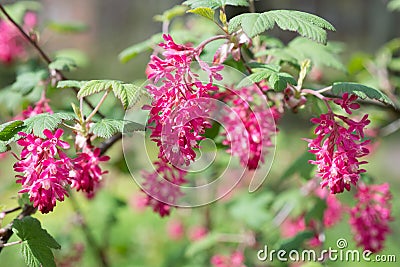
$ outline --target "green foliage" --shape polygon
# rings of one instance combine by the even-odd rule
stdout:
[[[329,22],[315,15],[299,11],[289,10],[273,10],[262,13],[247,13],[236,16],[229,21],[229,32],[233,33],[237,28],[241,27],[245,33],[251,37],[255,37],[265,31],[272,29],[276,23],[276,25],[283,30],[286,30],[298,32],[300,35],[321,43],[326,44],[327,38],[327,34],[326,30],[334,31],[335,29]]]
[[[349,82],[338,82],[333,84],[331,92],[336,95],[341,95],[346,92],[350,94],[354,94],[361,98],[362,99],[370,98],[371,99],[377,100],[385,104],[395,106],[395,105],[390,98],[381,91],[377,89],[366,86],[361,84]]]
[[[243,195],[235,201],[229,209],[229,212],[235,220],[243,221],[250,227],[254,229],[258,229],[264,225],[272,219],[271,214],[268,209],[269,204],[273,201],[274,197],[273,193],[268,191],[261,194],[251,194],[247,193]]]
[[[25,132],[29,133],[33,131],[33,134],[40,137],[45,138],[43,131],[46,129],[50,129],[48,130],[53,131],[64,121],[73,120],[75,116],[71,113],[62,112],[64,113],[56,113],[52,114],[46,113],[39,114],[24,120],[24,123],[26,127],[24,130]]]
[[[29,194],[27,193],[22,193],[24,194],[19,194],[18,197],[18,205],[22,208],[24,208],[25,205],[32,205],[31,201],[30,203]]]
[[[391,0],[388,4],[388,9],[392,11],[400,11],[400,0]]]
[[[137,123],[132,122],[124,120],[107,119],[103,119],[93,124],[90,129],[90,132],[98,136],[105,138],[109,138],[115,134],[120,132],[121,133],[131,132],[136,131],[144,130],[144,126]]]
[[[87,55],[83,52],[79,50],[75,49],[62,49],[64,50],[59,50],[54,53],[55,54],[54,58],[67,58],[73,60],[73,61],[77,66],[78,67],[84,67],[88,65],[89,61],[89,59]]]
[[[307,151],[302,154],[295,160],[294,160],[281,176],[280,179],[281,180],[287,179],[294,175],[294,174],[298,174],[303,178],[307,180],[311,179],[313,177],[312,172],[315,166],[311,164],[309,164],[309,160],[313,160],[315,156]]]
[[[18,1],[18,2],[4,6],[6,10],[10,15],[17,23],[21,24],[23,21],[24,16],[27,11],[38,11],[41,9],[41,5],[39,2],[33,1]],[[2,19],[4,15],[1,12],[0,16]]]
[[[189,13],[191,13],[199,15],[208,19],[212,21],[214,21],[214,19],[215,11],[213,9],[206,7],[200,7],[186,11]]]
[[[79,91],[77,95],[78,98],[82,98],[88,96],[104,91],[108,90],[112,90],[116,98],[120,100],[124,108],[127,109],[131,107],[137,103],[140,99],[142,95],[146,93],[143,88],[134,84],[128,84],[121,81],[111,80],[93,80],[84,83]]]
[[[48,65],[49,69],[52,69],[62,71],[71,71],[77,68],[77,65],[73,59],[65,57],[61,57],[57,58],[52,62]]]
[[[278,66],[266,64],[251,63],[250,66],[254,72],[242,80],[238,85],[239,88],[251,85],[268,79],[270,86],[274,88],[274,90],[278,91],[282,91],[286,88],[288,83],[293,85],[297,84],[296,80],[288,73],[280,72],[280,67]]]
[[[66,33],[79,33],[84,32],[89,28],[84,23],[74,22],[58,22],[52,21],[47,24],[48,28],[56,32],[65,34]]]
[[[24,122],[22,121],[16,120],[18,121],[13,121],[0,125],[0,140],[3,141],[7,141],[14,137],[16,134],[24,128]]]
[[[54,257],[51,249],[60,249],[61,247],[57,242],[46,230],[41,227],[41,222],[31,216],[27,216],[20,220],[16,218],[13,222],[13,231],[23,242],[21,249],[22,254],[24,257],[26,264],[30,267],[37,267],[41,266],[46,267],[55,267]]]
[[[322,199],[318,197],[315,197],[314,200],[315,201],[314,204],[311,209],[306,213],[305,218],[306,225],[310,225],[309,224],[311,220],[323,221],[323,219],[324,213],[327,207],[327,204],[325,199]]]
[[[261,51],[255,56],[271,55],[279,61],[286,61],[299,66],[301,62],[309,58],[315,65],[331,67],[342,71],[346,71],[346,67],[343,65],[339,59],[338,54],[341,50],[341,46],[336,43],[327,43],[327,45],[323,45],[312,41],[305,38],[299,37],[294,39],[288,43],[287,47],[279,47]]]
[[[64,81],[59,81],[57,84],[57,88],[61,88],[59,89],[66,88],[80,88],[88,81],[82,81],[70,80],[66,80]]]
[[[286,239],[287,240],[282,240],[281,244],[278,250],[284,250],[288,252],[288,251],[295,250],[299,250],[301,247],[304,241],[308,240],[309,239],[314,236],[314,233],[311,231],[302,231],[292,238]]]
[[[201,239],[197,241],[190,244],[187,249],[185,255],[190,258],[203,251],[210,248],[216,244],[217,244],[220,239],[221,235],[222,234],[216,233],[209,233],[208,235]]]
[[[184,15],[187,9],[188,8],[181,5],[177,5],[172,8],[168,10],[164,11],[162,15],[158,15],[154,16],[154,20],[156,21],[163,22],[170,21],[175,17]]]
[[[12,84],[11,89],[21,94],[21,95],[25,95],[29,94],[33,90],[38,88],[43,88],[43,84],[40,82],[44,80],[48,77],[48,72],[45,70],[41,69],[35,71],[23,72],[17,76],[16,80],[17,81]]]
[[[237,6],[247,6],[249,5],[247,0],[188,0],[183,3],[183,5],[188,5],[189,7],[193,9],[201,7],[207,7],[212,9],[216,9],[221,7],[225,7],[226,5]]]

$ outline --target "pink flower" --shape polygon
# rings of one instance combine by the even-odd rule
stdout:
[[[211,259],[211,264],[215,267],[246,267],[244,264],[244,257],[243,253],[239,251],[234,251],[231,255],[227,256],[221,255],[218,254],[213,256]]]
[[[258,89],[255,87],[246,87],[233,91],[228,91],[214,95],[230,105],[232,110],[223,119],[223,123],[226,130],[225,134],[226,138],[222,143],[229,146],[228,152],[235,156],[239,156],[241,164],[250,170],[254,170],[259,166],[260,162],[263,163],[269,147],[273,146],[272,140],[272,136],[276,133],[277,129],[274,123],[279,119],[280,115],[275,108],[267,109],[269,108],[264,106],[265,100],[265,96],[259,93]],[[257,98],[263,99],[262,104],[256,104]]]
[[[103,175],[108,171],[102,171],[100,166],[100,162],[104,162],[109,160],[109,156],[101,156],[100,154],[101,152],[99,148],[97,148],[92,151],[91,149],[85,149],[86,152],[78,153],[78,157],[72,160],[73,166],[73,170],[71,170],[70,174],[72,182],[70,186],[74,188],[78,191],[83,190],[81,191],[85,192],[88,198],[92,198],[94,196],[96,188],[98,187]]]
[[[160,216],[163,217],[170,214],[171,207],[183,194],[178,186],[185,182],[184,176],[187,173],[183,171],[172,166],[161,160],[154,163],[156,169],[153,173],[144,172],[143,175],[146,181],[143,184],[143,189],[147,195],[147,205],[153,208],[153,211],[159,213]]]
[[[56,200],[60,201],[64,201],[64,196],[68,196],[66,188],[70,182],[69,179],[69,167],[70,161],[61,150],[69,148],[69,144],[59,139],[64,132],[58,128],[54,134],[46,129],[43,133],[47,137],[43,139],[35,136],[33,134],[19,133],[22,138],[17,143],[23,147],[21,154],[21,158],[18,162],[14,164],[14,170],[23,174],[16,177],[20,178],[16,181],[22,185],[22,190],[18,191],[21,193],[28,193],[31,201],[42,213],[47,213],[53,210],[56,204]],[[59,154],[59,159],[56,158]]]
[[[8,21],[0,19],[0,61],[4,63],[10,63],[16,59],[25,56],[25,50],[24,43],[25,41],[20,33],[17,28]],[[33,28],[36,24],[36,14],[29,12],[24,16],[24,23],[23,28],[28,31]]]
[[[330,111],[325,114],[321,114],[319,118],[314,118],[310,121],[317,125],[315,130],[316,138],[312,140],[307,140],[309,143],[310,152],[316,155],[316,160],[309,162],[318,166],[317,175],[322,178],[321,186],[330,188],[331,194],[340,193],[345,190],[350,190],[351,184],[356,185],[361,173],[366,171],[364,169],[360,169],[360,165],[367,163],[364,161],[359,162],[358,158],[368,155],[369,151],[366,147],[370,140],[362,141],[365,127],[369,124],[368,115],[366,115],[358,122],[343,116],[337,115]],[[347,98],[339,103],[347,108],[352,105]],[[345,124],[343,126],[336,121],[335,118],[342,120]]]
[[[360,104],[359,104],[355,102],[358,98],[356,95],[349,95],[347,92],[343,94],[341,99],[335,99],[334,102],[335,103],[341,106],[348,114],[352,114],[352,113],[351,109],[355,110],[360,108]]]
[[[183,238],[184,234],[184,226],[182,222],[178,220],[172,220],[167,223],[167,231],[168,237],[172,240],[176,240],[174,241],[180,240]]]
[[[16,120],[24,120],[28,118],[32,117],[36,115],[44,113],[48,113],[53,114],[53,112],[50,106],[48,105],[49,99],[47,99],[44,95],[38,102],[34,104],[34,107],[28,106],[26,110],[22,111],[22,114],[18,115],[13,118]]]
[[[391,205],[390,201],[392,197],[389,190],[389,184],[385,183],[380,185],[367,185],[360,183],[358,187],[358,190],[355,196],[357,203],[350,211],[350,221],[357,245],[362,247],[366,250],[369,250],[375,252],[382,250],[384,242],[388,233],[390,232],[389,223],[392,219],[391,214]]]
[[[189,229],[188,236],[189,240],[193,242],[198,241],[202,239],[206,236],[207,236],[208,232],[207,228],[203,226],[193,226],[193,227]]]

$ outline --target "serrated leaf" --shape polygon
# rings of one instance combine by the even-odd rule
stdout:
[[[88,81],[83,81],[69,80],[65,80],[63,81],[59,81],[57,84],[57,88],[80,88]]]
[[[121,84],[121,85],[113,87],[113,92],[116,98],[120,99],[120,100],[124,108],[124,109],[128,109],[134,105],[139,101],[142,94],[143,90],[142,88],[133,84]]]
[[[177,5],[172,8],[168,10],[164,11],[162,15],[158,15],[154,16],[154,20],[156,21],[163,22],[170,21],[175,17],[184,15],[187,9],[188,8],[181,5]]]
[[[45,70],[37,70],[39,71],[26,72],[19,74],[16,79],[16,82],[13,83],[11,87],[14,91],[21,93],[19,94],[25,95],[29,94],[33,89],[39,86],[43,86],[39,83],[44,80],[48,77],[48,72]]]
[[[391,105],[395,107],[397,107],[395,105],[390,98],[381,91],[377,89],[360,84],[356,83],[348,82],[338,82],[333,84],[331,92],[334,94],[339,96],[346,92],[350,94],[354,94],[363,99],[369,98],[375,100],[379,101],[385,104]]]
[[[277,91],[282,91],[286,88],[288,83],[293,85],[297,84],[296,80],[288,73],[279,72],[279,67],[273,65],[261,64],[249,64],[254,67],[255,72],[243,79],[238,85],[239,88],[252,85],[253,83],[257,83],[267,79],[271,87],[272,87]]]
[[[192,9],[187,11],[187,13],[191,13],[199,15],[208,19],[212,21],[214,21],[214,19],[215,11],[213,9],[206,7],[197,7],[199,8]]]
[[[74,22],[58,22],[52,21],[47,24],[48,28],[56,32],[63,33],[79,33],[84,32],[89,28],[84,23]]]
[[[228,32],[233,33],[240,25],[244,32],[252,38],[260,34],[265,31],[272,29],[276,25],[283,30],[296,31],[302,36],[324,44],[326,43],[327,35],[326,30],[330,30],[334,31],[335,29],[329,22],[315,15],[304,12],[292,10],[273,10],[262,13],[247,13],[236,16],[229,21]]]
[[[188,0],[183,3],[183,5],[186,5],[193,9],[195,8],[202,7],[207,7],[212,9],[216,9],[227,5],[236,6],[247,6],[249,5],[247,0]]]
[[[44,138],[45,138],[43,132],[45,129],[49,129],[50,131],[54,131],[63,121],[68,120],[72,120],[74,119],[74,115],[70,113],[56,113],[52,114],[46,113],[42,113],[29,118],[25,120],[24,119],[24,124],[26,127],[23,131],[27,132],[29,133],[33,131],[33,134],[39,137]]]
[[[119,81],[107,80],[92,80],[84,83],[78,93],[77,96],[79,99],[85,97],[104,91],[112,89],[113,86],[118,86],[115,84],[119,83],[123,83]]]
[[[119,132],[123,132],[125,124],[129,122],[122,120],[107,119],[103,119],[93,124],[90,129],[90,132],[100,137],[105,138],[109,138],[113,136],[115,134]]]
[[[63,71],[71,71],[77,68],[77,66],[74,60],[70,58],[64,57],[60,57],[58,58],[57,58],[52,62],[48,65],[50,69],[58,70]]]
[[[27,242],[25,242],[21,244],[21,254],[23,255],[25,262],[28,267],[39,267],[41,266],[41,262],[36,258]]]
[[[24,128],[24,122],[22,121],[16,120],[18,121],[14,121],[8,122],[2,125],[0,125],[0,141],[7,141],[14,137],[16,134]]]

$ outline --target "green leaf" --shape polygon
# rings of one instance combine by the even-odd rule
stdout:
[[[89,57],[83,52],[77,49],[62,49],[64,50],[59,50],[54,53],[55,56],[53,57],[58,58],[68,58],[74,61],[75,64],[79,67],[84,67],[88,65],[89,63]]]
[[[38,87],[42,87],[41,81],[45,80],[48,76],[48,72],[45,70],[37,70],[39,71],[26,72],[19,74],[16,79],[16,82],[13,83],[11,87],[14,91],[18,92],[23,95],[27,95],[28,94],[34,89]]]
[[[58,22],[52,21],[47,24],[48,28],[52,30],[59,33],[79,33],[84,32],[89,28],[84,23],[76,22]]]
[[[81,98],[89,96],[100,92],[112,89],[114,85],[114,87],[118,86],[123,82],[118,81],[108,80],[92,80],[84,83],[79,91],[77,95],[78,98]]]
[[[114,95],[120,100],[124,108],[124,109],[128,109],[137,103],[140,99],[140,98],[144,93],[144,91],[142,87],[132,84],[121,84],[121,85],[114,87],[113,88]]]
[[[201,252],[210,248],[216,244],[217,244],[220,239],[221,235],[222,234],[216,233],[209,233],[208,235],[201,239],[197,241],[190,243],[185,253],[186,257],[190,258],[194,256],[199,254]]]
[[[53,131],[64,121],[73,120],[75,116],[71,113],[56,113],[52,114],[46,113],[42,113],[24,120],[24,123],[26,127],[24,131],[29,133],[33,131],[33,134],[39,137],[45,138],[43,131],[46,129],[50,129],[48,130]]]
[[[28,193],[22,193],[24,194],[19,194],[18,199],[18,203],[21,208],[24,208],[25,205],[32,205],[31,201],[30,203],[30,198]]]
[[[366,86],[361,84],[348,82],[336,82],[338,83],[334,83],[331,92],[334,94],[339,96],[346,92],[350,94],[354,94],[361,98],[362,99],[368,98],[373,99],[392,106],[396,107],[395,105],[390,98],[381,91],[377,89]]]
[[[64,57],[59,57],[61,58],[56,58],[54,61],[49,64],[49,68],[51,69],[63,71],[71,71],[77,68],[77,66],[74,60],[70,58]]]
[[[0,125],[0,140],[3,141],[7,141],[14,137],[14,136],[24,128],[24,122],[22,121],[16,120],[18,121],[13,121]]]
[[[88,81],[82,81],[70,80],[67,80],[63,81],[59,81],[57,84],[57,88],[80,88]]]
[[[192,9],[187,11],[187,13],[191,13],[199,15],[208,19],[212,21],[214,21],[214,19],[215,11],[213,9],[206,7],[197,7],[199,8]]]
[[[280,246],[279,249],[280,250],[284,250],[288,252],[288,251],[295,250],[299,250],[301,247],[304,241],[309,239],[313,237],[314,235],[315,234],[311,231],[305,231],[298,233],[295,237],[288,239],[282,241]]]
[[[132,122],[124,120],[107,119],[103,119],[93,124],[90,129],[90,132],[100,137],[106,138],[110,138],[111,137],[115,134],[119,132],[121,133],[126,132],[131,132],[135,131],[144,130],[144,126],[137,123]]]
[[[3,153],[9,151],[11,149],[9,145],[5,142],[0,142],[0,153]]]
[[[387,6],[389,10],[394,11],[400,11],[400,0],[391,0],[388,4],[388,6]]]
[[[314,219],[318,221],[322,221],[323,219],[324,213],[327,207],[327,204],[325,199],[322,199],[318,197],[315,197],[316,204],[315,202],[311,210],[306,213],[305,218],[306,225],[309,225],[309,222]]]
[[[25,242],[22,244],[21,251],[24,257],[25,261],[28,266],[38,266],[42,265],[44,267],[55,267],[54,257],[51,249],[60,249],[61,247],[57,242],[46,230],[41,227],[41,222],[31,216],[27,216],[20,220],[18,219],[14,219],[12,229],[15,234]]]
[[[149,39],[145,41],[135,44],[123,50],[119,55],[119,60],[123,63],[125,63],[129,61],[134,58],[141,53],[148,51],[150,51],[154,46],[163,41],[161,33],[153,36]]]
[[[314,155],[307,151],[302,154],[295,160],[294,160],[281,176],[279,180],[287,179],[294,175],[298,173],[301,177],[307,180],[311,179],[312,177],[312,172],[315,166],[311,164],[309,164],[309,161],[314,159]]]
[[[249,67],[253,66],[257,67],[253,69],[255,72],[243,79],[238,85],[239,88],[252,85],[253,83],[257,83],[262,81],[268,79],[269,84],[277,91],[282,91],[286,88],[288,83],[293,85],[297,84],[296,80],[288,73],[279,72],[279,68],[278,66],[263,64],[250,64]]]
[[[325,44],[327,40],[327,35],[326,30],[330,30],[334,31],[335,29],[329,22],[315,15],[299,11],[291,10],[274,10],[262,13],[247,13],[236,16],[229,21],[229,28],[228,26],[229,33],[233,33],[240,25],[244,32],[252,38],[264,32],[273,28],[275,24],[283,30],[286,30],[298,32],[301,36],[306,37],[315,41]]]
[[[212,9],[216,9],[227,5],[236,6],[247,6],[249,5],[247,0],[188,0],[183,3],[183,5],[186,5],[193,9],[200,7],[207,7]]]
[[[272,215],[269,211],[269,205],[274,199],[274,194],[270,192],[266,192],[263,194],[258,195],[256,194],[246,194],[242,196],[230,207],[229,212],[235,220],[243,221],[252,228],[259,229],[263,225],[265,225],[268,221],[272,219]]]
[[[188,8],[181,5],[177,5],[172,8],[168,10],[164,11],[165,12],[161,15],[158,15],[154,16],[154,20],[159,22],[163,22],[170,21],[175,17],[184,15],[187,9]]]

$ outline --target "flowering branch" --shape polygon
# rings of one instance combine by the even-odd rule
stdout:
[[[7,12],[2,4],[0,4],[0,10],[7,18],[18,30],[27,41],[37,50],[41,57],[46,63],[48,66],[52,61],[48,55],[43,51],[36,41],[33,40],[22,28]],[[61,80],[67,80],[67,79],[60,70],[55,70],[55,74],[59,76]],[[91,108],[94,109],[94,105],[89,101],[86,99],[84,99],[85,103]],[[71,87],[75,92],[77,94],[79,90],[78,88],[72,87]],[[104,118],[105,116],[99,112],[99,115]]]

